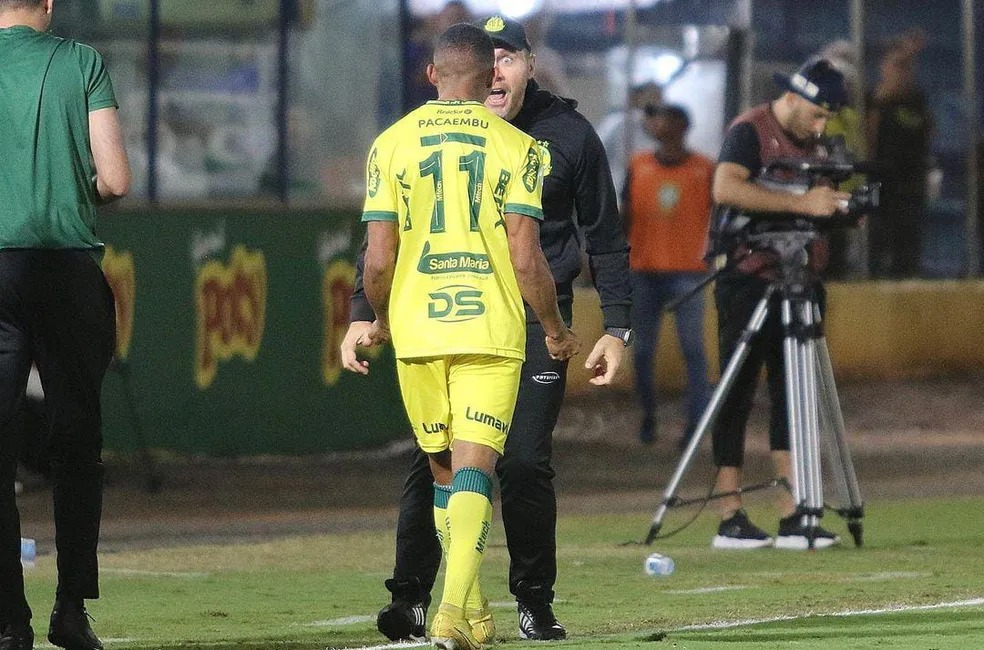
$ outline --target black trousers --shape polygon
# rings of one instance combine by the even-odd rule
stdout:
[[[102,506],[101,418],[100,389],[116,344],[113,295],[96,261],[84,250],[0,250],[0,622],[31,620],[31,612],[24,594],[23,572],[19,559],[21,531],[14,486],[20,438],[11,424],[24,393],[32,361],[37,366],[43,386],[50,429],[44,443],[51,464],[58,575],[57,596],[76,599],[98,598],[97,548]]]
[[[925,174],[910,178],[887,177],[882,179],[881,208],[878,213],[869,219],[869,270],[873,278],[906,278],[919,277],[921,269],[922,237],[926,196],[924,190]]]
[[[770,398],[770,450],[789,450],[789,432],[785,386],[785,365],[783,357],[783,331],[781,317],[781,292],[777,291],[770,298],[767,317],[761,329],[752,340],[748,354],[724,400],[712,431],[712,444],[715,464],[720,467],[743,467],[746,427],[751,411],[762,366],[766,367],[766,381]],[[718,314],[719,364],[722,375],[740,342],[742,334],[770,282],[758,277],[735,273],[720,275],[715,286],[715,300]],[[825,290],[819,282],[812,287],[814,300],[818,301],[822,313],[825,309]]]
[[[502,515],[510,558],[509,581],[510,591],[519,597],[523,586],[539,588],[538,592],[552,599],[552,589],[556,579],[556,498],[552,480],[555,474],[551,465],[552,437],[566,389],[567,363],[550,359],[544,340],[544,329],[537,323],[527,323],[526,355],[515,412],[502,456],[496,468],[500,486]],[[425,591],[431,592],[441,561],[441,552],[433,522],[433,481],[426,454],[416,447],[402,495],[397,531],[396,563],[393,577],[398,580],[417,578]]]

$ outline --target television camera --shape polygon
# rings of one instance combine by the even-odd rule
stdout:
[[[881,183],[871,178],[877,176],[875,165],[869,162],[855,162],[847,151],[842,135],[827,140],[822,148],[828,154],[821,158],[779,158],[766,165],[755,180],[757,184],[772,190],[796,194],[804,194],[816,185],[826,185],[835,188],[859,175],[865,175],[865,182],[850,188],[850,197],[843,206],[844,211],[828,217],[816,217],[794,213],[752,212],[722,205],[718,206],[712,218],[709,257],[727,253],[741,243],[747,242],[750,235],[794,231],[814,232],[836,228],[857,226],[860,217],[876,213],[880,206]]]

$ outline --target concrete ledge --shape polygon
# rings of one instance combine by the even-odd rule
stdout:
[[[927,281],[914,280],[899,282],[829,283],[826,334],[836,376],[842,380],[883,379],[967,372],[980,369],[984,362],[984,280]],[[593,289],[577,289],[575,295],[574,328],[583,343],[583,353],[571,364],[567,394],[579,394],[594,389],[587,382],[589,375],[583,367],[584,359],[603,330],[597,295]],[[663,389],[678,390],[684,385],[684,367],[671,316],[663,321],[656,363],[658,383]],[[705,342],[713,378],[717,377],[716,313],[710,287],[706,294]],[[615,386],[631,391],[633,370],[630,353]]]

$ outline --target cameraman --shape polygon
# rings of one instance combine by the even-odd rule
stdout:
[[[779,158],[824,158],[819,139],[828,120],[849,100],[843,76],[825,59],[811,59],[791,76],[775,74],[775,80],[785,91],[778,99],[753,108],[737,117],[727,131],[714,175],[713,198],[719,208],[731,208],[730,212],[774,213],[777,224],[801,215],[824,218],[845,211],[849,194],[818,185],[801,194],[769,189],[756,183],[763,168]],[[771,298],[767,319],[751,343],[749,353],[723,403],[712,433],[714,459],[718,469],[715,492],[737,492],[740,486],[746,428],[761,367],[765,363],[770,401],[770,450],[777,475],[789,480],[791,473],[786,400],[784,384],[783,339],[780,309],[782,296],[777,292]],[[715,243],[727,256],[727,265],[716,282],[715,297],[718,315],[720,365],[723,372],[740,341],[751,316],[770,282],[776,278],[777,253],[769,250],[752,250],[740,235]],[[784,490],[779,498],[780,522],[776,540],[751,522],[743,510],[740,493],[725,497],[720,500],[721,523],[711,546],[724,549],[745,549],[765,547],[806,548],[806,537],[791,494]],[[811,269],[817,271],[826,263],[827,246],[824,240],[815,240],[809,249]],[[840,541],[835,534],[818,528],[814,544],[816,548],[826,548]],[[813,288],[817,301],[823,305],[824,289],[818,280]],[[729,229],[727,222],[718,226],[717,238]]]

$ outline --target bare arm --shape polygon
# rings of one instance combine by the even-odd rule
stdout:
[[[539,224],[534,219],[514,213],[506,213],[505,218],[511,261],[523,299],[530,305],[545,331],[551,353],[555,358],[566,359],[577,353],[579,346],[576,339],[564,322],[558,308],[555,283],[539,243]]]
[[[95,184],[96,192],[100,202],[108,203],[123,197],[129,192],[132,178],[129,162],[123,143],[123,139],[116,108],[110,107],[89,112],[90,147],[96,169]]]
[[[849,193],[837,191],[829,187],[815,186],[804,194],[794,194],[767,189],[750,181],[750,171],[745,167],[736,163],[720,162],[715,169],[713,188],[713,197],[715,202],[754,212],[794,213],[818,217],[832,216],[835,212],[846,212],[846,202],[850,197]]]
[[[365,255],[364,280],[365,294],[373,308],[380,326],[385,330],[389,330],[389,301],[392,287],[399,237],[396,223],[388,221],[372,221],[368,223],[368,244]]]

